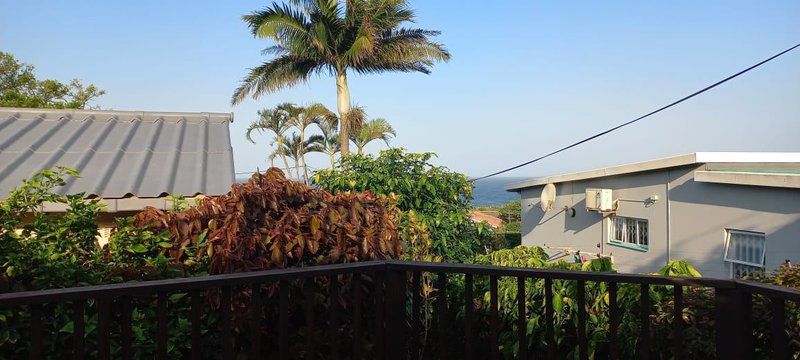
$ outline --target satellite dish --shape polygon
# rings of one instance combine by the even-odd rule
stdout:
[[[540,198],[540,206],[542,210],[546,212],[552,208],[556,198],[556,188],[554,184],[551,183],[544,186],[541,193]]]

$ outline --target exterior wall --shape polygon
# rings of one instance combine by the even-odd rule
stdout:
[[[574,181],[556,184],[557,196],[553,209],[544,213],[539,206],[542,185],[521,190],[523,219],[522,228],[523,246],[567,247],[587,252],[611,255],[618,270],[622,272],[643,273],[656,271],[670,259],[686,260],[694,264],[705,277],[730,277],[730,267],[723,261],[725,241],[725,228],[766,233],[766,268],[771,271],[787,259],[795,263],[800,262],[800,191],[796,189],[703,183],[693,181],[693,172],[699,166],[689,166],[639,173]],[[614,199],[620,199],[617,215],[649,220],[649,248],[645,252],[608,243],[608,221],[599,214],[585,211],[585,188],[608,188],[613,190]],[[660,198],[655,204],[645,205],[644,200],[655,194]],[[576,217],[570,217],[563,206],[574,207]]]
[[[671,239],[672,245],[671,258],[690,261],[705,277],[731,277],[730,266],[724,262],[725,229],[730,229],[760,232],[766,234],[766,270],[773,270],[786,260],[796,263],[800,262],[800,189],[720,184],[697,182],[693,180],[690,173],[682,176],[676,176],[672,183],[670,192],[671,202],[672,234]]]
[[[615,267],[622,272],[639,273],[652,272],[663,266],[667,261],[667,215],[666,186],[669,175],[667,171],[656,171],[644,173],[591,179],[556,184],[557,196],[553,209],[544,213],[539,206],[542,186],[524,189],[521,193],[523,214],[522,235],[522,243],[527,246],[566,247],[587,252],[604,254],[613,256]],[[586,211],[585,192],[586,188],[608,188],[614,190],[614,199],[620,199],[617,215],[632,217],[648,220],[649,234],[649,249],[645,252],[608,243],[608,219],[604,219],[599,213]],[[655,204],[646,205],[645,200],[655,194],[660,198]],[[563,210],[564,206],[575,208],[575,216],[571,217]]]

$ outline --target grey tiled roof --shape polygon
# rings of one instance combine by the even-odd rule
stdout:
[[[208,113],[180,113],[121,111],[65,110],[0,108],[0,199],[7,197],[10,190],[20,184],[21,180],[40,170],[60,165],[77,169],[82,176],[57,190],[62,194],[84,192],[87,197],[97,196],[109,199],[129,197],[152,198],[170,194],[174,195],[193,196],[198,194],[216,195],[228,192],[234,181],[234,168],[229,133],[229,124],[232,120],[232,114]]]

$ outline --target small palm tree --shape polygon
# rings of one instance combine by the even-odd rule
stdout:
[[[361,74],[368,74],[395,71],[429,73],[435,61],[447,61],[451,57],[444,46],[428,38],[439,35],[438,31],[401,27],[406,23],[414,22],[414,13],[406,0],[353,0],[343,1],[321,0],[293,0],[288,4],[274,3],[266,8],[242,17],[255,37],[271,40],[276,44],[266,49],[262,53],[274,55],[273,59],[251,69],[232,96],[232,104],[237,104],[250,95],[254,98],[305,82],[314,74],[328,73],[336,77],[339,120],[341,153],[346,157],[349,153],[349,119],[347,114],[352,110],[347,76],[349,70]]]
[[[284,164],[287,173],[290,173],[289,165],[287,160],[283,142],[285,133],[289,127],[286,114],[278,108],[273,109],[265,109],[258,111],[259,119],[251,123],[246,132],[246,137],[250,142],[255,143],[251,134],[255,131],[262,133],[266,131],[271,131],[274,135],[273,141],[270,144],[271,146],[277,144],[276,151],[270,155],[270,160],[274,160],[275,156],[280,156]]]
[[[334,116],[332,112],[323,105],[318,103],[315,103],[305,107],[301,107],[290,103],[279,105],[279,109],[283,110],[287,116],[287,123],[291,126],[295,127],[299,132],[299,152],[301,156],[298,160],[305,171],[304,176],[305,181],[308,181],[307,165],[305,159],[305,154],[309,152],[304,149],[306,142],[306,130],[310,125],[318,123],[328,117]]]
[[[318,139],[319,152],[325,153],[329,157],[331,168],[335,168],[335,155],[340,151],[339,140],[339,135],[337,129],[338,121],[338,117],[333,116],[324,118],[318,125],[322,133],[322,134]]]
[[[307,166],[302,160],[307,153],[314,152],[321,152],[321,148],[319,143],[321,140],[321,135],[314,135],[305,141],[301,139],[299,135],[294,133],[289,136],[285,136],[282,142],[284,148],[283,152],[286,153],[286,156],[294,161],[295,165],[295,175],[297,180],[306,182],[309,180],[301,175],[303,174],[307,174]],[[293,174],[289,173],[290,177]],[[301,168],[303,171],[301,174]]]
[[[359,155],[363,154],[364,147],[369,143],[375,140],[383,140],[389,147],[389,138],[396,136],[396,132],[388,122],[384,119],[378,118],[363,123],[363,125],[355,131],[351,137],[351,139],[357,147]]]

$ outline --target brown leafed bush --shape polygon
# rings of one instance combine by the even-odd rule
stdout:
[[[197,260],[206,256],[210,257],[209,273],[216,274],[324,264],[364,261],[378,259],[396,258],[402,253],[396,222],[399,214],[389,199],[378,198],[369,192],[333,194],[287,179],[279,169],[273,168],[264,173],[255,173],[245,184],[235,184],[228,194],[203,199],[195,206],[181,212],[168,212],[152,208],[145,209],[135,217],[136,226],[147,227],[157,233],[163,231],[169,232],[172,246],[166,250],[170,257],[183,263],[186,259],[188,248],[207,242],[206,251],[196,251]]]

